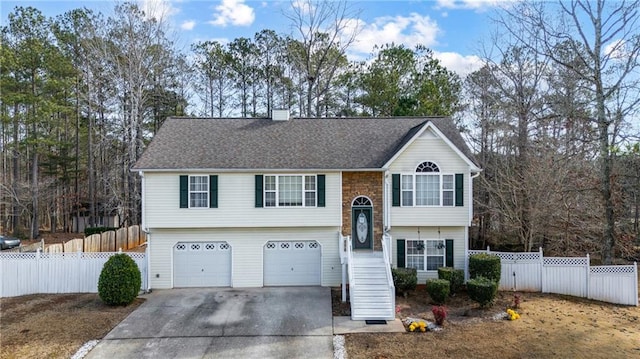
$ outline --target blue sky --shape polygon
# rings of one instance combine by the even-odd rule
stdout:
[[[351,59],[366,59],[375,44],[402,43],[411,47],[420,44],[430,47],[448,68],[463,75],[477,68],[480,63],[478,55],[479,43],[487,36],[492,26],[489,15],[502,2],[498,0],[413,0],[383,1],[369,0],[365,1],[349,1],[349,6],[359,15],[353,18],[353,23],[358,23],[361,30],[349,53]],[[178,39],[179,46],[186,48],[195,41],[211,40],[228,41],[241,36],[251,37],[260,30],[267,28],[282,34],[292,34],[291,23],[282,13],[291,9],[295,2],[287,0],[201,0],[197,1],[183,0],[137,0],[140,6],[151,16],[163,19],[174,31]],[[88,1],[43,0],[39,1],[4,1],[0,4],[3,26],[7,21],[7,14],[17,6],[34,6],[48,16],[52,17],[75,8],[86,7],[109,15],[116,3],[110,0]]]

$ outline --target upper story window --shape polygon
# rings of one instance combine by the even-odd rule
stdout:
[[[265,207],[316,207],[317,203],[317,177],[314,175],[264,175],[264,200]]]
[[[209,200],[209,176],[205,175],[196,175],[192,176],[189,176],[189,208],[209,208],[208,198]]]
[[[402,206],[454,206],[454,175],[450,174],[441,174],[438,165],[430,161],[426,161],[419,164],[416,168],[415,173],[409,174],[403,174],[401,177],[401,201]]]

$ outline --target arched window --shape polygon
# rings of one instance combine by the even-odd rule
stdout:
[[[359,196],[354,199],[352,203],[352,206],[366,206],[371,207],[372,205],[372,203],[370,199],[364,196]]]
[[[424,161],[419,164],[413,174],[403,174],[401,178],[401,194],[402,206],[454,206],[454,176],[450,174],[441,174],[438,165],[431,161]]]
[[[439,167],[434,163],[430,161],[426,161],[421,163],[416,167],[416,172],[440,172]]]

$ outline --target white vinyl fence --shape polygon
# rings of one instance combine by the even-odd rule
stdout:
[[[589,256],[583,257],[543,257],[542,247],[538,252],[493,252],[488,249],[483,251],[471,250],[467,254],[487,253],[498,256],[501,260],[501,278],[499,286],[500,290],[534,291],[569,295],[619,304],[638,306],[638,270],[637,263],[630,265],[600,266],[590,266]]]
[[[103,267],[106,262],[115,252],[43,253],[39,251],[30,253],[0,253],[0,297],[11,297],[31,294],[50,293],[98,293],[98,280]],[[147,258],[145,253],[126,253],[135,261],[141,271],[142,283],[142,289],[147,288]]]

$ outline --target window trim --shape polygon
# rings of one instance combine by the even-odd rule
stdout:
[[[435,269],[428,269],[428,258],[433,258],[442,257],[442,263],[441,267],[445,267],[447,265],[446,260],[446,239],[441,239],[428,238],[426,239],[405,239],[405,268],[414,268],[409,266],[409,256],[413,257],[417,257],[422,256],[422,264],[424,269],[415,269],[419,272],[437,272],[437,268]],[[442,254],[429,254],[428,250],[427,241],[435,241],[440,242],[441,246]],[[410,242],[422,242],[423,250],[423,254],[410,254],[408,253],[410,245],[409,246]]]
[[[262,188],[263,204],[263,208],[318,208],[318,194],[319,190],[318,185],[318,174],[282,173],[276,174],[264,174],[263,177],[263,190]],[[301,197],[301,206],[292,206],[280,205],[279,201],[280,193],[279,189],[280,177],[301,177],[302,184],[300,193]],[[266,182],[268,177],[275,177],[275,190],[267,190]],[[268,204],[266,197],[267,192],[271,193],[275,193],[275,205],[272,206]],[[306,205],[306,193],[315,193],[313,206]],[[307,189],[306,179],[312,176],[315,189],[311,190]]]
[[[187,187],[187,191],[188,197],[187,196],[188,204],[187,208],[192,209],[209,209],[210,203],[210,190],[211,192],[210,183],[210,175],[188,175]],[[207,188],[206,192],[204,191],[191,191],[191,179],[196,177],[201,177],[205,178],[205,183]],[[192,201],[191,195],[194,193],[204,193],[206,194],[205,198],[206,202],[205,201],[205,206],[200,206],[196,207],[191,205]]]
[[[400,207],[421,207],[425,208],[434,207],[455,207],[455,174],[451,173],[433,172],[426,173],[420,172],[414,172],[410,173],[406,172],[400,172]],[[439,204],[435,205],[417,205],[417,196],[416,185],[418,176],[438,176],[439,186]],[[452,179],[453,189],[444,189],[444,177],[449,175]],[[411,190],[405,189],[403,180],[404,176],[411,176],[411,182],[412,186]],[[452,193],[452,200],[451,204],[445,205],[444,202],[444,192],[448,192]],[[410,192],[411,192],[412,204],[405,204],[404,194]]]

